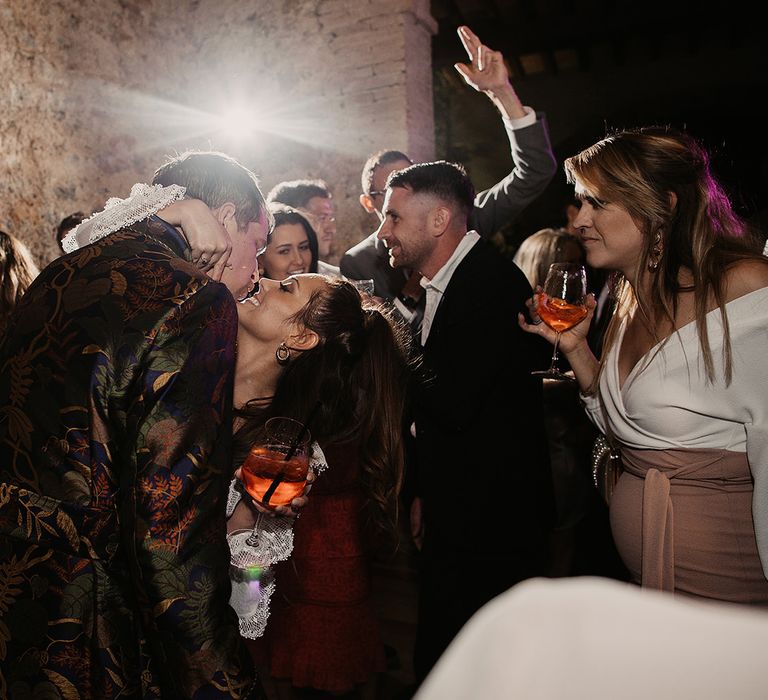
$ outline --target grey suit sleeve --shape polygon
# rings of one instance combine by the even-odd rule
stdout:
[[[477,194],[475,198],[475,207],[470,217],[470,224],[481,236],[488,238],[519,216],[523,209],[541,195],[556,173],[557,163],[551,147],[546,119],[543,114],[537,114],[537,121],[532,125],[516,130],[506,127],[514,166],[512,171],[494,186]]]

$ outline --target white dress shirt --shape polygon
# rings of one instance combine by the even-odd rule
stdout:
[[[508,132],[527,127],[533,125],[536,121],[537,117],[535,112],[531,107],[525,106],[523,108],[526,113],[525,116],[521,117],[508,119],[505,117],[501,118],[506,131]]]
[[[440,269],[431,280],[423,276],[420,282],[426,293],[425,310],[421,330],[421,346],[426,344],[435,314],[453,274],[458,266],[480,238],[479,234],[475,231],[468,231],[460,242],[447,262]]]

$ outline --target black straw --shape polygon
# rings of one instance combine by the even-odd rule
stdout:
[[[262,502],[264,506],[269,506],[269,502],[275,491],[284,478],[285,474],[284,472],[279,472],[275,477],[262,498]]]
[[[318,400],[304,423],[301,430],[285,456],[284,460],[289,461],[295,453],[301,443],[303,438],[307,434],[309,425],[317,413],[322,403],[320,400]]]
[[[308,430],[310,424],[322,404],[322,400],[318,400],[314,406],[295,439],[285,456],[284,461],[289,461],[297,450]],[[274,493],[279,485],[285,477],[285,472],[281,470],[275,477],[262,498],[262,504],[269,507],[269,502]]]

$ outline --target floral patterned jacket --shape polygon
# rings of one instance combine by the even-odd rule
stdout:
[[[237,316],[233,299],[224,286],[212,281],[192,266],[186,241],[171,227],[154,217],[52,262],[32,284],[13,317],[0,350],[0,698],[110,699],[115,698],[244,698],[253,690],[253,671],[238,633],[238,618],[228,605],[230,590],[224,513],[230,468],[231,406]]]

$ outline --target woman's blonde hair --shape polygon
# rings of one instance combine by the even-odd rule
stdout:
[[[537,231],[528,237],[522,242],[514,256],[513,260],[526,276],[532,288],[544,283],[549,268],[552,263],[566,261],[566,253],[568,246],[575,246],[581,253],[581,258],[583,262],[583,249],[579,238],[562,228],[544,228]]]
[[[602,357],[613,342],[622,319],[636,307],[652,334],[660,320],[667,319],[673,326],[680,292],[679,274],[682,267],[692,272],[696,322],[707,379],[713,381],[715,370],[706,324],[706,315],[713,302],[720,310],[724,329],[725,377],[730,382],[732,370],[732,356],[728,321],[725,307],[727,270],[734,262],[745,259],[765,260],[745,225],[733,210],[730,200],[711,171],[709,154],[694,138],[667,127],[649,127],[614,133],[564,162],[566,177],[571,184],[580,183],[601,200],[619,205],[627,211],[646,241],[638,263],[637,275],[657,256],[653,249],[660,243],[661,252],[648,295],[632,289],[623,275],[616,275],[615,290],[619,304],[607,332]]]
[[[8,317],[28,287],[37,275],[39,271],[28,249],[17,237],[0,230],[0,338],[4,332]]]

